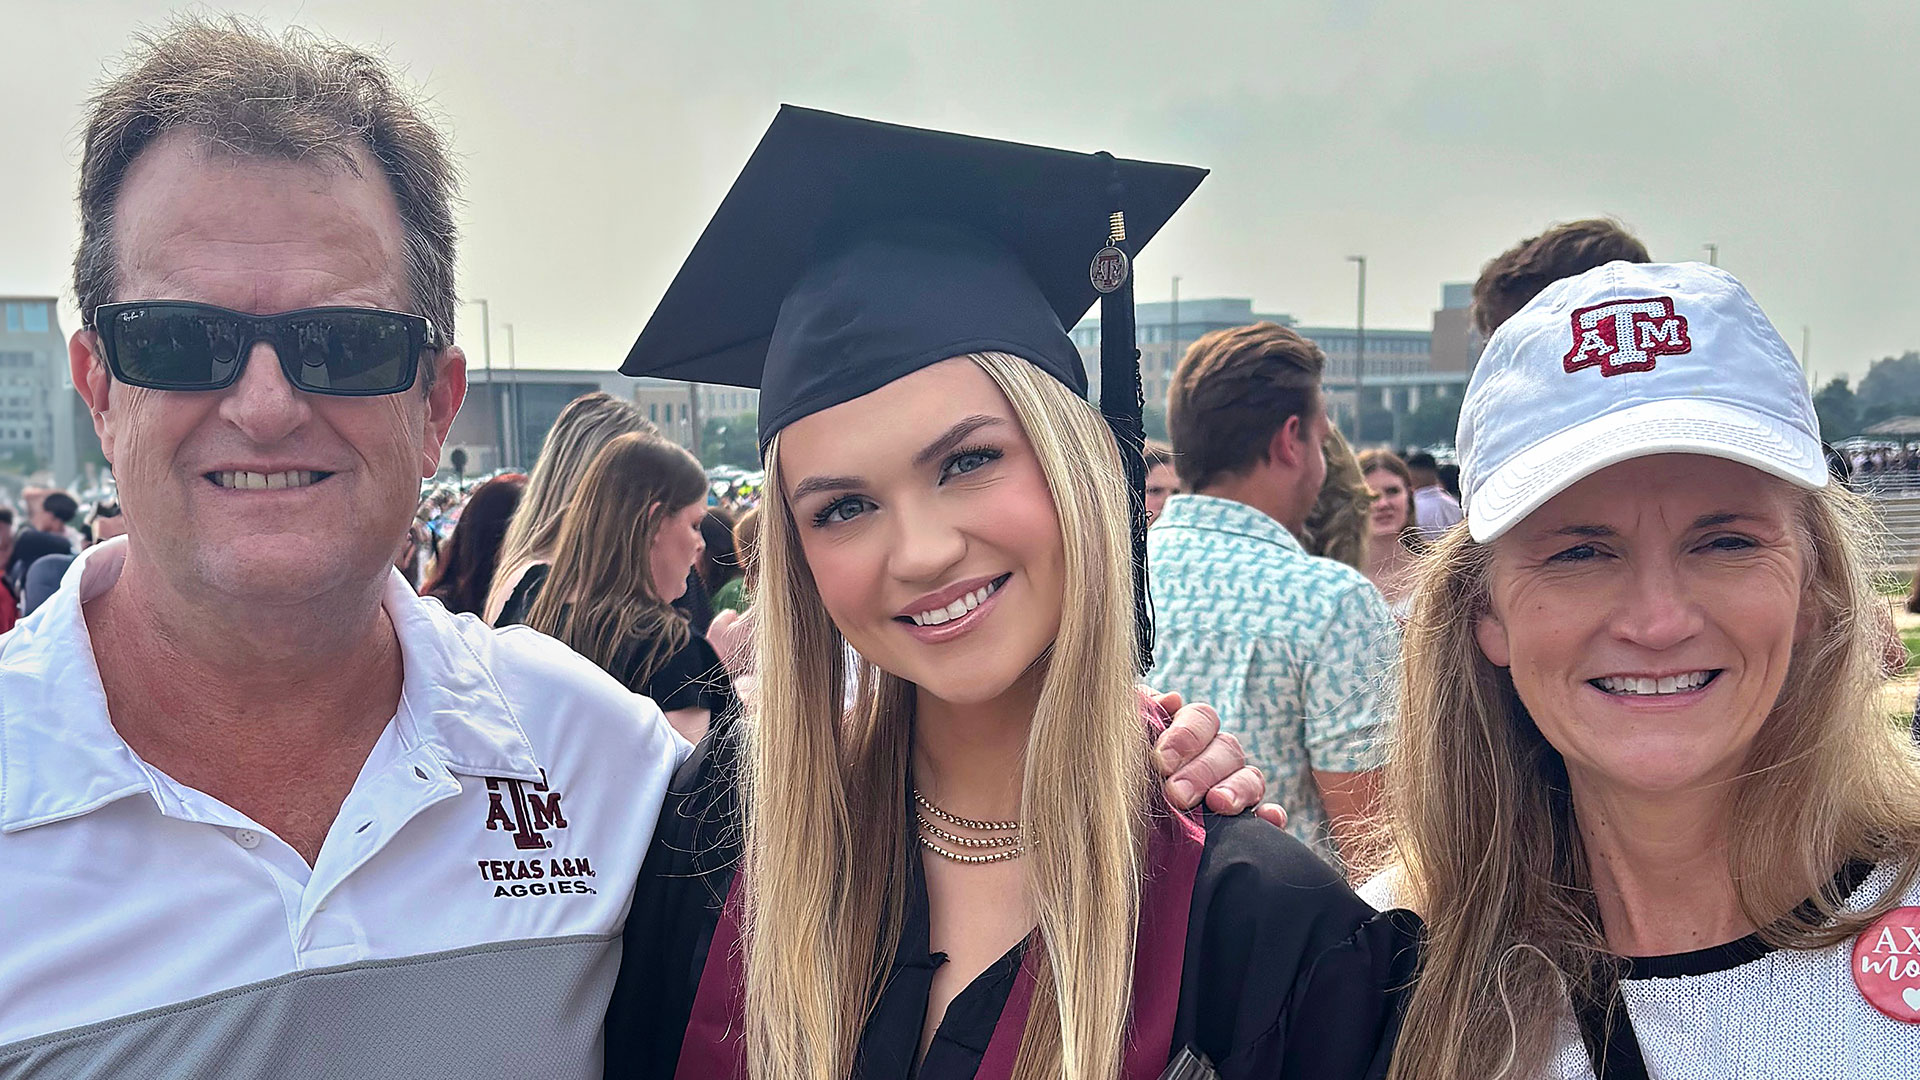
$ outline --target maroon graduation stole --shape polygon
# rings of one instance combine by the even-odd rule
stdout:
[[[1161,807],[1150,831],[1137,932],[1131,1022],[1122,1075],[1128,1080],[1158,1080],[1174,1052],[1171,1044],[1180,993],[1191,900],[1204,843],[1204,831],[1195,818]],[[674,1080],[745,1079],[744,1035],[744,975],[740,936],[740,874],[736,874],[708,952],[681,1049]],[[975,1080],[1008,1080],[1011,1076],[1034,991],[1034,965],[1041,961],[1038,948],[1027,951]]]
[[[1136,942],[1131,1021],[1122,1074],[1125,1080],[1159,1080],[1174,1051],[1171,1045],[1180,994],[1191,900],[1204,843],[1204,831],[1195,819],[1163,807],[1148,836],[1147,875],[1143,882]],[[1041,962],[1038,948],[1028,950],[975,1080],[1010,1080],[1034,991],[1034,963]]]

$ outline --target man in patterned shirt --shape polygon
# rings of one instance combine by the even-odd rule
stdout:
[[[1331,858],[1373,808],[1389,699],[1387,682],[1398,645],[1396,628],[1380,593],[1364,576],[1344,564],[1308,555],[1296,538],[1327,474],[1321,447],[1330,429],[1319,385],[1325,358],[1318,347],[1287,328],[1265,323],[1211,333],[1196,341],[1175,370],[1169,393],[1168,419],[1184,494],[1171,497],[1149,535],[1150,584],[1157,625],[1153,683],[1218,708],[1224,728],[1244,741],[1249,761],[1268,773],[1273,790],[1289,810],[1291,832]]]

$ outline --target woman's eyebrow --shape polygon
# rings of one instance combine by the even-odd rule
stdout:
[[[970,435],[982,428],[1005,423],[1000,417],[982,414],[976,414],[959,421],[944,434],[921,450],[914,458],[914,466],[923,466],[947,454],[957,447]]]
[[[1700,516],[1693,524],[1693,529],[1704,529],[1713,528],[1745,521],[1754,521],[1761,520],[1755,515],[1737,512],[1722,512]]]
[[[950,452],[972,434],[980,429],[1006,423],[1002,418],[984,414],[976,414],[957,422],[940,437],[916,454],[913,464],[922,466]],[[844,476],[812,476],[798,483],[790,498],[796,501],[808,495],[823,492],[857,490],[867,485],[862,477]]]
[[[862,478],[851,476],[812,476],[797,484],[790,498],[796,501],[808,495],[819,492],[857,490],[865,485]]]

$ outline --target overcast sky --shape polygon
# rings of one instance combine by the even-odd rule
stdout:
[[[1140,300],[1164,300],[1177,273],[1183,298],[1239,295],[1312,324],[1352,324],[1355,282],[1349,253],[1369,256],[1369,326],[1426,328],[1444,281],[1470,280],[1493,253],[1559,219],[1616,214],[1663,260],[1703,258],[1706,242],[1748,286],[1797,352],[1810,325],[1812,368],[1823,378],[1920,345],[1920,76],[1920,4],[1898,0],[1838,4],[1773,0],[1590,4],[1335,0],[1068,3],[1055,0],[809,0],[805,3],[313,0],[236,8],[277,28],[296,23],[357,44],[378,45],[432,96],[466,170],[460,290],[492,301],[495,364],[507,363],[502,323],[514,323],[523,365],[615,367],[781,102],[1011,139],[1203,165],[1214,174],[1138,263]],[[73,329],[69,260],[77,231],[72,199],[85,97],[137,28],[163,18],[153,0],[0,0],[0,238],[0,293],[61,294],[63,326]],[[459,332],[479,364],[478,308],[466,308]]]

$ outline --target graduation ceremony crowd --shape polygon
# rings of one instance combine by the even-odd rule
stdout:
[[[1920,1076],[1920,752],[1881,702],[1891,625],[1873,582],[1871,512],[1834,472],[1799,364],[1742,283],[1716,266],[1662,262],[1613,220],[1559,224],[1488,259],[1472,298],[1485,349],[1466,389],[1453,455],[1350,444],[1330,420],[1321,348],[1272,322],[1207,333],[1179,358],[1164,404],[1169,441],[1144,440],[1130,263],[1203,183],[1204,169],[1001,142],[783,106],[620,366],[626,374],[758,388],[763,486],[721,486],[627,401],[595,392],[565,406],[529,472],[425,489],[467,386],[454,320],[454,150],[385,62],[349,45],[203,15],[145,40],[91,102],[80,167],[72,372],[115,473],[111,499],[35,489],[0,541],[0,1077],[1119,1078],[1887,1078]],[[1068,330],[1100,305],[1098,396]]]

